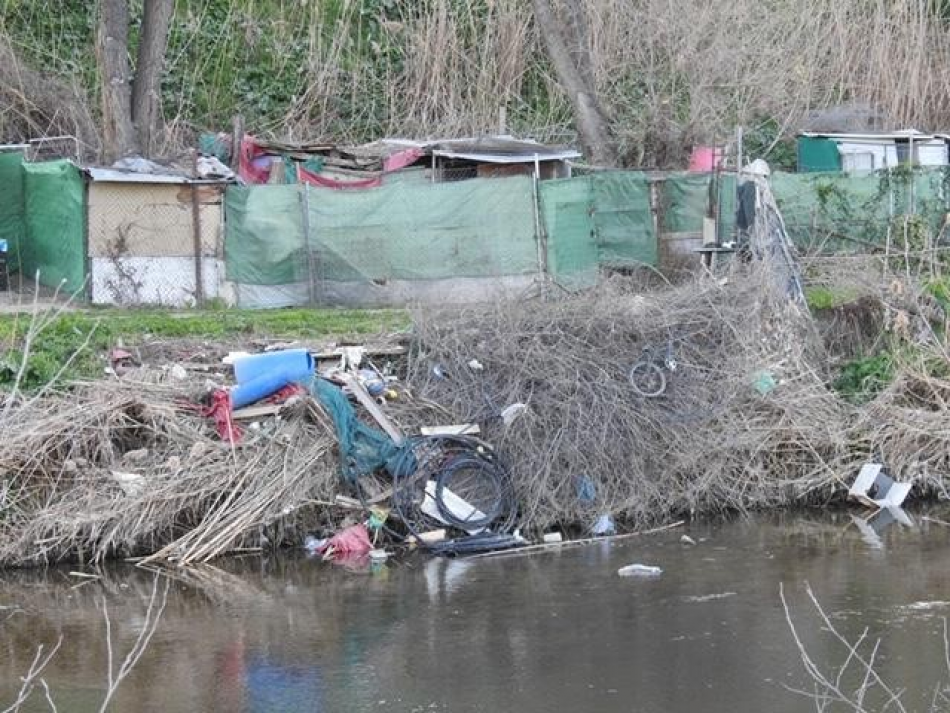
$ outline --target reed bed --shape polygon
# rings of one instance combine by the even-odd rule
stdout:
[[[184,564],[206,561],[226,551],[299,541],[307,527],[325,526],[326,506],[336,490],[338,476],[334,437],[324,413],[311,402],[303,400],[288,413],[246,432],[237,446],[221,441],[206,418],[190,402],[201,396],[202,384],[194,383],[184,389],[181,382],[155,382],[153,374],[132,374],[122,380],[80,385],[68,393],[50,395],[10,410],[5,420],[0,455],[0,470],[5,474],[0,493],[0,564],[34,564],[76,558],[96,561],[107,557],[149,555],[156,559]]]
[[[708,276],[646,295],[635,294],[620,279],[587,296],[500,304],[456,313],[420,313],[417,318],[418,348],[410,368],[409,382],[415,392],[450,407],[460,421],[478,421],[511,464],[525,523],[537,528],[593,522],[602,512],[637,526],[660,522],[672,514],[722,512],[820,501],[834,492],[854,459],[846,442],[851,410],[830,388],[823,343],[806,312],[769,296],[769,281],[756,269],[745,269],[723,280]],[[664,350],[669,342],[677,364],[663,395],[645,399],[632,389],[627,374],[646,348]],[[522,415],[506,426],[500,414],[512,403],[527,404]]]

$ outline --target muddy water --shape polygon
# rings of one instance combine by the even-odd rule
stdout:
[[[807,581],[842,633],[880,637],[877,671],[904,689],[908,709],[927,709],[935,682],[948,679],[943,658],[942,616],[950,613],[950,528],[916,518],[914,529],[892,524],[878,538],[856,527],[846,512],[828,516],[778,517],[694,526],[650,537],[532,556],[475,560],[413,560],[358,574],[299,557],[233,559],[173,581],[159,630],[116,698],[115,711],[210,712],[356,711],[549,712],[807,711],[815,706],[786,687],[809,687],[778,596],[781,583],[803,640],[817,663],[840,663],[845,652],[821,631],[821,621],[804,594]],[[45,675],[60,712],[97,711],[108,674],[102,599],[107,605],[117,659],[126,652],[143,626],[152,575],[129,567],[111,567],[87,584],[63,570],[0,574],[0,710],[14,700],[18,675],[27,670],[37,644],[63,643]],[[664,575],[653,579],[620,579],[617,568],[637,562],[661,566]],[[38,696],[22,710],[49,710]],[[684,531],[699,542],[691,548],[678,542]]]

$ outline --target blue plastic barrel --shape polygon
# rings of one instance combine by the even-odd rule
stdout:
[[[313,372],[314,366],[312,357],[306,348],[276,351],[244,356],[236,358],[233,365],[235,379],[238,384],[244,384],[265,375],[287,372],[294,374],[308,374]]]
[[[232,409],[238,409],[267,397],[273,394],[289,384],[307,382],[312,378],[312,370],[299,364],[295,366],[274,369],[237,385],[230,390]]]

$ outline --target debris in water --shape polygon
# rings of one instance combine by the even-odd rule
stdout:
[[[612,535],[616,533],[616,529],[615,524],[610,514],[605,513],[598,517],[591,529],[591,533],[596,536],[601,536]]]
[[[698,603],[716,600],[736,596],[736,592],[729,591],[727,592],[717,593],[705,595],[688,596],[683,598],[683,601],[687,602]]]
[[[899,508],[902,504],[911,490],[912,483],[897,483],[883,471],[883,465],[879,463],[868,463],[863,466],[848,493],[849,497],[858,501],[870,507],[890,507]]]
[[[663,570],[659,567],[641,564],[631,564],[618,569],[617,574],[622,577],[656,577],[661,575]]]
[[[695,540],[688,535],[685,534],[680,537],[680,542],[685,545],[692,546],[697,544]]]

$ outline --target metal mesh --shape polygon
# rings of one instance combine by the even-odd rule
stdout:
[[[222,191],[217,186],[177,184],[92,182],[88,188],[87,245],[87,292],[91,303],[122,306],[151,305],[174,307],[201,306],[221,296],[221,213]]]

